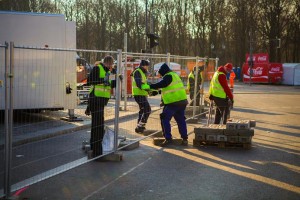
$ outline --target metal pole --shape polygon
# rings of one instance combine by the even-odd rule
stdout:
[[[115,98],[116,96],[115,111],[114,129],[115,136],[114,139],[114,152],[116,152],[118,147],[118,141],[119,123],[119,113],[120,99],[120,80],[118,76],[120,73],[120,71],[122,63],[122,50],[120,49],[118,49],[117,62],[117,69],[116,86],[116,93]]]
[[[170,62],[170,53],[167,53],[167,64],[171,69]]]
[[[13,113],[13,68],[14,62],[13,64],[14,56],[14,43],[10,41],[10,64],[9,68],[7,63],[8,57],[8,45],[6,42],[5,57],[5,125],[6,129],[5,144],[5,182],[4,193],[7,199],[10,197],[11,191],[11,169],[12,139],[12,135]],[[9,83],[8,85],[8,81],[9,79]]]
[[[125,59],[124,65],[123,68],[124,66],[123,70],[124,74],[123,72],[124,75],[123,80],[123,84],[124,88],[123,86],[124,91],[123,89],[124,99],[124,109],[126,112],[127,108],[127,33],[125,33],[124,38],[124,43]]]
[[[145,38],[145,50],[149,49],[147,47],[147,41],[148,27],[148,13],[147,15],[148,11],[148,8],[147,10],[148,4],[148,0],[146,0],[145,5],[145,13],[146,11],[145,16],[146,14],[145,19],[146,17],[145,22],[145,33],[146,31]]]
[[[193,119],[196,113],[196,102],[197,90],[198,78],[198,74],[199,70],[198,67],[196,67],[196,74],[194,84],[194,88],[193,103]],[[196,62],[195,66],[197,66],[198,63],[199,57],[198,59],[198,55],[196,58]]]
[[[250,47],[250,53],[249,51],[250,55],[250,58],[249,56],[250,62],[250,66],[249,64],[250,72],[250,82],[249,83],[251,87],[252,81],[252,73],[253,61],[252,46],[252,38],[251,29],[249,33]]]

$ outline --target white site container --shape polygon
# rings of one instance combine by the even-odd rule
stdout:
[[[37,50],[14,48],[14,72],[13,76],[14,84],[14,109],[48,109],[52,110],[63,109],[73,109],[77,106],[76,95],[76,52],[71,51]],[[23,47],[23,46],[68,49],[76,49],[76,26],[75,22],[66,21],[64,15],[59,14],[32,13],[0,11],[0,44],[13,42],[16,47]],[[0,86],[0,110],[5,109],[5,85]],[[5,71],[4,60],[4,56],[0,56],[0,81],[4,84],[4,75]],[[66,84],[70,84],[72,91],[70,94],[66,94]],[[1,54],[4,55],[4,48],[0,48]]]
[[[287,85],[300,85],[300,63],[283,63],[283,79],[282,84]]]

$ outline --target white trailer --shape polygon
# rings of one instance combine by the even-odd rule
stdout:
[[[76,26],[75,22],[66,21],[64,15],[60,14],[31,13],[19,12],[12,12],[0,11],[0,44],[13,42],[15,47],[14,51],[13,93],[14,97],[13,104],[14,109],[36,110],[48,110],[73,109],[77,106],[76,89],[76,51],[65,51],[61,49],[76,49]],[[0,110],[5,110],[5,74],[4,56],[0,56],[0,86]],[[72,89],[71,93],[67,94],[66,89],[66,85],[70,85]],[[4,55],[4,48],[0,48],[0,55]],[[26,48],[24,47],[38,47],[36,48]]]

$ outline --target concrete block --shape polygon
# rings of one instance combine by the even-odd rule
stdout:
[[[250,120],[250,127],[255,127],[256,125],[256,121],[254,120]]]
[[[238,135],[241,136],[245,136],[249,137],[250,136],[254,136],[254,129],[247,129],[245,130],[241,129],[239,130],[238,131]]]
[[[128,140],[127,138],[127,140],[120,142],[119,146],[117,147],[119,148],[123,148],[120,150],[131,150],[135,149],[139,147],[139,141],[133,140]]]
[[[230,136],[227,136],[227,142],[232,143],[238,143],[239,141],[239,136],[235,135],[237,136],[228,135]]]
[[[227,140],[227,136],[225,135],[217,135],[217,141],[220,142],[221,141],[222,142],[226,142]]]
[[[227,121],[226,125],[226,129],[230,130],[234,130],[237,129],[237,123],[233,121]]]
[[[250,120],[239,120],[237,124],[237,129],[250,129]]]
[[[119,152],[113,152],[113,153],[105,155],[95,160],[96,161],[116,161],[118,162],[123,160],[123,154]]]
[[[200,141],[205,141],[206,139],[206,135],[203,133],[195,133],[195,140]]]
[[[252,136],[239,136],[239,142],[242,143],[251,143],[252,141]]]
[[[205,135],[209,134],[214,135],[212,134],[219,135],[223,135],[224,127],[225,127],[224,125],[212,124],[210,125],[208,126],[210,127],[204,127],[194,128],[194,132],[198,134],[198,133],[201,134],[207,134]]]
[[[215,142],[217,141],[217,135],[215,135],[207,134],[206,137],[206,141]]]
[[[223,135],[230,136],[237,136],[239,132],[237,129],[231,129],[233,130],[229,129],[224,129],[223,133],[225,134]]]

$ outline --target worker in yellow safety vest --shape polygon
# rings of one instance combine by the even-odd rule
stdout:
[[[172,143],[172,139],[171,128],[170,122],[173,117],[177,123],[178,127],[182,140],[182,145],[187,145],[188,143],[187,127],[185,119],[185,110],[188,103],[185,89],[183,83],[178,74],[172,71],[165,62],[159,69],[158,73],[163,77],[161,81],[157,83],[149,85],[144,85],[144,89],[161,89],[162,101],[164,107],[162,112],[160,115],[161,122],[163,134],[166,140],[162,143],[162,147]]]
[[[135,130],[136,133],[141,133],[145,131],[145,127],[151,112],[151,108],[149,103],[148,100],[148,91],[150,90],[146,90],[142,89],[142,86],[147,83],[148,68],[150,64],[148,60],[141,60],[139,67],[133,71],[131,75],[132,79],[132,93],[137,104],[138,104],[139,108],[138,118],[137,123]]]
[[[223,119],[223,124],[226,124],[229,111],[229,107],[233,105],[234,100],[233,99],[233,95],[229,87],[227,82],[226,75],[232,71],[232,63],[228,63],[224,66],[220,66],[216,72],[214,74],[210,83],[209,94],[209,99],[213,101],[216,104],[217,108],[215,114],[215,119],[214,123],[216,124],[220,124],[221,118]]]
[[[190,72],[188,76],[187,89],[188,94],[189,92],[191,102],[190,105],[194,105],[193,101],[194,99],[195,83],[196,85],[196,100],[195,105],[198,106],[200,105],[200,97],[201,91],[203,84],[204,80],[203,77],[204,65],[198,67],[198,76],[197,81],[195,80],[197,71],[197,66],[195,66],[191,72]]]
[[[87,81],[87,85],[91,86],[88,105],[91,115],[91,121],[92,119],[91,128],[91,135],[90,142],[92,154],[92,157],[97,157],[102,155],[102,142],[105,131],[104,126],[104,108],[107,104],[111,96],[111,88],[115,87],[116,83],[115,78],[112,78],[110,72],[114,62],[113,56],[106,56],[102,62],[97,61],[90,74]]]

